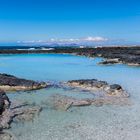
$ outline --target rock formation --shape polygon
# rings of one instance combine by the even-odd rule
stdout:
[[[121,97],[119,98],[127,97],[125,98],[129,97],[129,95],[121,86],[117,84],[109,85],[107,82],[103,81],[99,81],[95,79],[84,79],[80,80],[76,80],[68,81],[67,84],[68,85],[72,87],[75,87],[88,90],[91,91],[102,91],[97,93],[99,94],[99,93],[103,95],[101,96],[108,97],[110,96],[115,97]]]
[[[12,91],[27,90],[32,90],[39,89],[47,87],[47,84],[43,82],[41,82],[41,83],[30,80],[29,80],[18,78],[14,76],[6,74],[0,74],[0,89],[4,90],[5,91]]]
[[[11,102],[9,100],[7,96],[6,96],[5,92],[2,92],[1,90],[2,95],[4,95],[5,96],[0,96],[0,100],[2,104],[1,105],[0,125],[0,140],[15,140],[14,135],[8,131],[4,129],[9,129],[12,122],[14,121],[19,122],[32,121],[34,118],[35,117],[39,114],[42,109],[41,107],[34,105],[29,104],[25,102],[21,102],[21,101],[19,102],[15,101]],[[7,98],[8,99],[8,103],[10,102],[10,105],[7,106],[7,105],[5,101],[6,100],[7,102]]]

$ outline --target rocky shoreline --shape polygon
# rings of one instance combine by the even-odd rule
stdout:
[[[131,105],[131,103],[129,97],[130,96],[128,92],[121,87],[121,86],[117,84],[113,84],[111,85],[109,84],[105,81],[99,81],[96,79],[82,79],[80,80],[73,80],[63,83],[65,88],[65,86],[68,86],[68,89],[72,88],[72,90],[77,89],[80,91],[86,91],[85,94],[86,94],[88,90],[90,93],[90,94],[94,95],[93,98],[89,98],[79,99],[71,97],[67,95],[61,95],[57,94],[50,97],[45,103],[48,103],[49,106],[50,104],[52,108],[58,110],[62,110],[67,111],[69,108],[74,107],[87,106],[92,105],[96,106],[109,105],[117,105],[122,106],[127,105]]]
[[[31,80],[28,80],[16,77],[12,75],[4,74],[0,74],[0,89],[1,89],[5,91],[19,91],[24,90],[22,91],[31,90],[35,90],[47,87],[48,86],[45,82],[41,82],[41,83]]]
[[[19,101],[9,100],[7,93],[13,91],[22,91],[37,90],[51,86],[47,83],[41,82],[37,82],[32,80],[28,80],[21,78],[16,77],[12,75],[4,74],[0,74],[0,107],[1,111],[0,118],[0,140],[16,140],[16,136],[10,131],[11,123],[18,123],[32,121],[37,117],[44,108],[48,109],[49,108],[60,111],[71,111],[71,108],[76,107],[91,106],[100,107],[104,105],[111,105],[124,106],[131,105],[129,94],[123,87],[117,84],[110,84],[105,81],[100,81],[96,79],[87,79],[73,80],[63,83],[62,82],[62,86],[69,89],[82,91],[86,91],[85,94],[89,91],[94,97],[84,98],[81,99],[68,95],[55,94],[51,95],[45,99],[38,105],[29,103],[25,101]],[[39,53],[49,53],[68,54],[72,54],[80,56],[93,57],[101,57],[105,59],[99,63],[100,65],[125,64],[133,66],[140,66],[140,47],[114,47],[116,48],[110,47],[106,48],[56,48],[53,50],[47,51],[49,50],[12,50],[0,50],[0,54],[16,54]],[[57,88],[62,88],[61,85]],[[80,95],[80,92],[76,93]]]
[[[31,50],[26,50],[8,49],[2,49],[0,50],[0,54],[24,54],[41,53],[53,53],[66,54],[64,53],[78,55],[89,57],[101,57],[107,59],[104,61],[100,63],[103,64],[126,64],[132,66],[140,66],[140,47],[138,46],[136,47],[106,47],[88,48],[80,48],[62,47],[57,47],[51,50],[37,50],[39,49]]]
[[[66,95],[56,94],[50,95],[47,99],[42,101],[40,105],[32,104],[29,103],[25,101],[19,101],[9,100],[9,99],[5,92],[10,91],[22,91],[35,90],[47,87],[48,86],[47,84],[43,82],[41,83],[30,80],[29,80],[18,78],[12,75],[4,74],[0,74],[0,139],[3,140],[16,140],[16,138],[13,133],[9,130],[6,130],[10,128],[12,122],[18,123],[22,122],[33,121],[35,117],[39,115],[39,114],[44,108],[48,109],[49,108],[61,111],[68,111],[70,108],[75,107],[80,107],[93,105],[94,106],[99,107],[103,105],[120,105],[118,106],[130,105],[129,99],[129,95],[126,90],[123,89],[120,85],[116,84],[111,85],[109,84],[105,81],[100,81],[96,79],[89,79],[73,80],[63,83],[59,84],[65,87],[69,87],[73,89],[76,88],[83,90],[89,91],[94,95],[93,98],[86,98],[80,99]],[[61,86],[58,88],[62,88]]]
[[[0,139],[3,140],[16,140],[15,136],[12,134],[13,133],[4,129],[9,129],[12,122],[19,122],[32,121],[36,115],[37,116],[41,111],[43,109],[39,106],[30,104],[26,102],[16,101],[10,101],[8,97],[5,92],[10,91],[23,91],[36,90],[40,89],[45,88],[48,86],[46,83],[42,82],[41,83],[31,80],[29,80],[18,78],[12,75],[4,74],[0,74]]]
[[[50,107],[52,109],[64,111],[69,111],[70,108],[75,107],[80,107],[93,105],[94,106],[99,107],[103,105],[117,105],[122,106],[131,104],[129,98],[129,93],[118,84],[110,84],[105,81],[100,81],[96,79],[90,79],[72,80],[64,83],[63,86],[67,86],[73,89],[78,89],[84,91],[88,91],[95,96],[92,98],[87,98],[79,99],[72,97],[68,95],[64,95],[56,94],[51,96],[46,100],[43,101],[41,105],[31,104],[26,102],[18,101],[12,101],[7,97],[6,93],[13,91],[23,91],[36,90],[48,87],[49,84],[42,82],[37,82],[32,80],[28,80],[21,78],[16,77],[12,75],[4,74],[0,74],[0,104],[1,113],[0,116],[0,140],[17,140],[13,133],[6,129],[10,128],[12,122],[18,123],[22,122],[33,121],[36,116],[38,116],[44,107],[46,108]],[[105,59],[98,64],[106,65],[119,64],[125,64],[133,66],[140,66],[140,47],[107,47],[105,48],[56,48],[53,50],[14,50],[15,49],[9,50],[0,50],[0,54],[17,54],[40,53],[48,53],[71,54],[89,57],[101,57]]]
[[[83,79],[79,80],[73,80],[66,82],[60,84],[59,88],[63,88],[66,90],[75,90],[75,89],[79,92],[76,94],[80,94],[79,90],[80,91],[86,91],[85,94],[87,93],[89,93],[95,96],[88,98],[84,98],[80,99],[72,97],[67,94],[67,95],[56,94],[51,96],[46,100],[41,103],[52,109],[56,110],[67,111],[71,108],[74,107],[80,107],[93,105],[93,106],[112,105],[117,105],[122,106],[127,105],[131,105],[131,103],[129,99],[129,93],[125,90],[119,85],[117,84],[113,84],[111,85],[109,84],[105,81],[99,81],[95,79]],[[88,91],[90,92],[87,92]]]
[[[5,110],[0,117],[0,139],[3,140],[15,140],[16,138],[13,133],[9,130],[8,131],[6,130],[10,128],[12,122],[21,123],[19,122],[24,122],[33,121],[36,116],[38,116],[42,109],[41,107],[33,105],[31,105],[25,102],[15,102],[17,101],[13,102],[12,103],[10,108]]]
[[[11,127],[11,123],[14,122],[19,123],[17,122],[22,122],[33,121],[34,118],[41,112],[42,108],[39,106],[27,103],[28,102],[16,101],[9,101],[9,99],[3,90],[2,92],[1,90],[0,95],[1,95],[0,98],[0,140],[16,140],[16,138],[13,133],[9,130],[6,129],[9,129]],[[7,107],[6,104],[9,104]]]

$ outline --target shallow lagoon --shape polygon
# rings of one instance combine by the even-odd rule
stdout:
[[[102,59],[100,58],[93,59],[79,56],[55,54],[23,54],[21,55],[0,55],[0,72],[12,74],[19,77],[41,81],[50,81],[54,82],[65,81],[69,80],[76,79],[96,78],[100,80],[104,80],[110,83],[116,83],[120,84],[130,93],[130,97],[132,104],[131,106],[111,106],[111,105],[99,107],[92,106],[86,107],[71,108],[71,110],[67,112],[59,111],[48,109],[43,110],[39,117],[36,118],[34,122],[27,123],[21,124],[12,124],[12,130],[18,138],[18,140],[63,140],[113,140],[139,140],[140,136],[140,81],[140,67],[130,67],[126,65],[112,65],[108,66],[96,65]],[[25,100],[39,104],[53,94],[62,94],[72,96],[79,98],[92,97],[92,95],[88,93],[79,93],[75,91],[70,90],[70,91],[58,88],[51,88],[30,92],[22,92],[11,94],[9,94],[10,98],[15,99]]]

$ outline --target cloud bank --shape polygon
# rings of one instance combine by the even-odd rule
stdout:
[[[64,39],[53,38],[46,40],[37,40],[21,41],[16,42],[19,44],[36,45],[34,44],[40,45],[55,44],[61,44],[59,45],[66,44],[75,44],[73,43],[78,44],[84,44],[82,45],[90,43],[92,44],[93,43],[100,43],[108,41],[109,39],[103,37],[97,36],[98,37],[94,37],[88,36],[90,37],[80,38],[62,38]]]

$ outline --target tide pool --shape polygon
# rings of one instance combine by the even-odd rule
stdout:
[[[87,107],[77,107],[73,108],[68,112],[58,111],[49,109],[45,109],[41,112],[40,116],[35,119],[34,122],[31,122],[23,124],[19,124],[13,123],[12,128],[13,133],[18,137],[18,140],[73,140],[134,140],[138,140],[140,136],[139,131],[140,133],[140,67],[132,67],[125,65],[113,65],[105,66],[96,64],[101,61],[101,58],[89,58],[80,56],[76,56],[65,54],[23,54],[21,55],[0,55],[0,73],[5,73],[14,75],[23,78],[35,80],[40,81],[48,81],[57,82],[70,80],[77,79],[93,79],[104,80],[110,83],[116,83],[122,85],[130,94],[131,106],[115,106],[108,105],[100,107],[91,106]],[[79,93],[75,91],[70,90],[66,90],[59,88],[50,88],[36,91],[28,92],[21,92],[17,93],[9,94],[9,97],[14,100],[26,100],[33,103],[40,104],[50,96],[54,94],[59,94],[71,96],[78,98],[86,98],[93,97],[93,95],[86,93]]]

